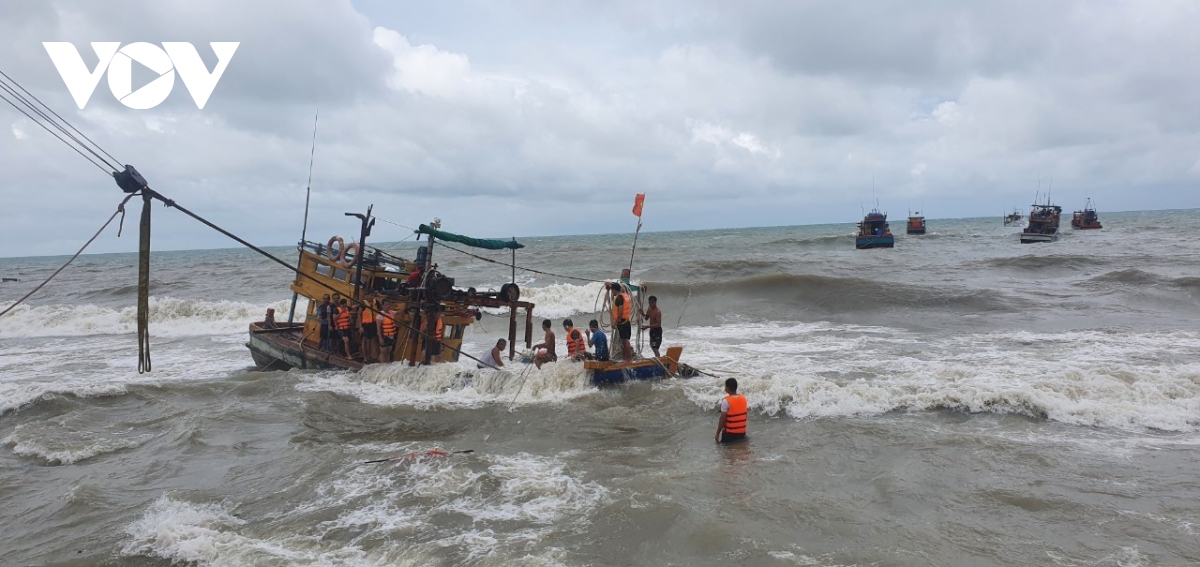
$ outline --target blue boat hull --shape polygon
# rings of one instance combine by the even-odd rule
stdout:
[[[878,235],[876,236],[862,236],[856,237],[856,249],[883,248],[894,248],[894,235]]]

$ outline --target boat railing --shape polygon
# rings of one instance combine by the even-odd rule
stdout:
[[[405,259],[372,246],[368,245],[362,250],[364,266],[377,266],[389,264],[403,268],[408,261]],[[303,241],[298,244],[298,249],[312,253],[321,256],[325,256],[329,250],[329,246],[324,243],[308,241]]]

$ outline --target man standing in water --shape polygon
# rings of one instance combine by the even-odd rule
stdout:
[[[650,345],[654,353],[655,357],[660,357],[659,348],[662,342],[662,314],[657,305],[657,297],[652,295],[648,297],[649,307],[647,311],[639,311],[643,319],[648,319],[648,324],[640,330],[650,329]]]
[[[486,368],[499,369],[504,366],[502,359],[502,353],[507,345],[507,341],[502,338],[497,341],[495,346],[482,356],[482,362],[477,364],[477,368],[482,369]]]
[[[716,442],[726,444],[746,439],[748,408],[748,404],[745,397],[737,393],[738,384],[735,378],[730,378],[725,381],[724,389],[726,396],[720,402],[721,413],[715,438]]]

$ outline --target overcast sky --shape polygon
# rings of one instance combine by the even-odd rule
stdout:
[[[136,165],[157,190],[258,244],[294,244],[301,229],[314,111],[320,110],[309,232],[316,241],[357,232],[343,213],[375,205],[378,217],[409,226],[441,217],[444,229],[480,236],[630,232],[637,225],[630,209],[635,193],[646,192],[645,230],[667,230],[855,222],[874,199],[895,218],[922,206],[929,217],[995,216],[1030,203],[1053,177],[1053,200],[1068,210],[1080,208],[1089,194],[1103,211],[1200,207],[1200,1],[742,1],[389,1],[6,0],[0,4],[0,67],[121,160]],[[71,254],[106,219],[122,196],[112,180],[6,104],[0,104],[0,202],[5,213],[0,228],[9,255]],[[46,41],[73,41],[90,69],[97,62],[88,42],[193,42],[210,70],[217,61],[208,41],[241,42],[204,110],[198,109],[178,76],[171,97],[153,110],[123,107],[102,79],[85,110],[78,110],[42,44]],[[226,247],[231,242],[173,211],[156,209],[156,249]],[[135,250],[131,216],[123,239],[108,233],[89,252]],[[398,241],[407,231],[380,223],[373,238]],[[135,88],[153,75],[135,69]]]

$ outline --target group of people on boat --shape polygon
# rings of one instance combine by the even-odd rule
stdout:
[[[322,295],[322,302],[316,309],[320,330],[320,350],[344,357],[348,360],[358,360],[362,362],[391,362],[391,353],[398,337],[397,313],[388,299],[375,300],[373,307],[353,305],[339,294]],[[444,330],[444,324],[441,314],[445,307],[440,307],[439,312],[429,320],[429,332],[437,341],[431,341],[429,356],[439,356]]]
[[[595,318],[590,320],[586,332],[575,327],[571,318],[562,320],[567,357],[573,360],[587,360],[610,361],[608,338]],[[619,361],[624,362],[633,362],[634,350],[631,346],[633,302],[628,290],[617,282],[610,282],[609,287],[612,294],[611,317],[620,342]],[[639,332],[649,331],[650,345],[656,358],[661,356],[659,349],[662,343],[662,313],[658,305],[656,296],[649,296],[647,309],[638,309],[639,316],[647,323],[639,328]],[[558,360],[555,344],[557,340],[551,319],[543,320],[544,340],[533,347],[534,353],[534,363],[539,369],[543,364]]]

